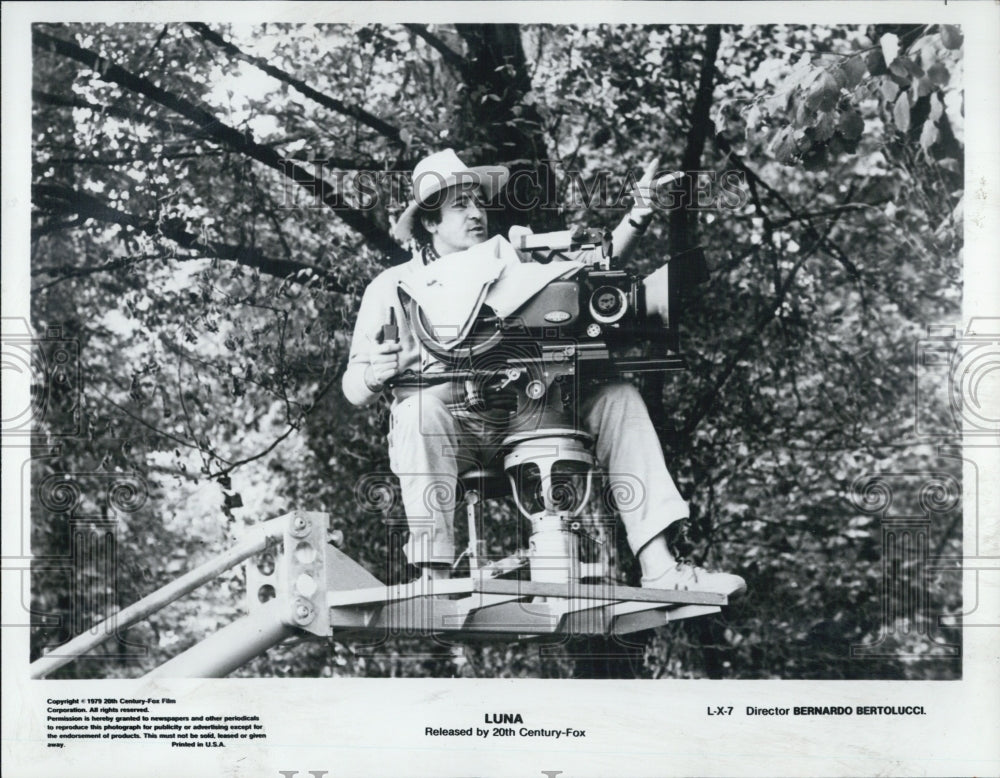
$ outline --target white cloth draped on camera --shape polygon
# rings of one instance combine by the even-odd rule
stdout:
[[[561,261],[544,264],[522,261],[512,245],[500,235],[469,249],[444,256],[400,281],[399,289],[415,301],[421,310],[425,321],[440,346],[447,350],[455,348],[467,337],[483,305],[487,305],[501,318],[509,317],[552,281],[573,275],[585,265],[579,262]]]

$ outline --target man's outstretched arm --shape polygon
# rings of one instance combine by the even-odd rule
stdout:
[[[616,257],[622,260],[627,259],[648,227],[655,213],[653,205],[656,201],[653,192],[659,187],[665,186],[682,174],[678,173],[658,173],[659,161],[654,158],[646,161],[642,178],[637,183],[636,202],[612,232],[612,245]]]

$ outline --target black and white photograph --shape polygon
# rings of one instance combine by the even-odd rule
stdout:
[[[96,4],[86,12],[5,4],[4,64],[3,467],[5,775],[156,775],[467,775],[997,775],[997,704],[979,698],[997,679],[996,465],[1000,444],[1000,298],[997,276],[997,6],[899,3],[880,17],[870,5],[816,3],[816,14],[767,3],[482,4]]]

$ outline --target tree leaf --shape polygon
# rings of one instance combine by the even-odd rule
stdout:
[[[837,127],[840,132],[845,138],[852,139],[860,137],[864,130],[865,123],[858,111],[853,109],[841,112]]]
[[[888,70],[885,59],[880,49],[874,49],[866,55],[866,62],[870,75],[875,76],[884,75]]]
[[[884,97],[887,102],[893,102],[899,94],[900,88],[891,78],[884,78],[882,84],[881,91]]]
[[[831,74],[840,88],[847,88],[847,75],[842,65],[839,65],[831,70]]]
[[[909,130],[910,124],[910,103],[906,92],[901,94],[894,107],[893,113],[895,124],[900,131],[905,133]]]
[[[890,73],[902,79],[909,79],[911,75],[910,69],[905,58],[898,58],[890,64],[889,69]]]
[[[944,109],[944,106],[937,93],[931,94],[930,103],[930,110],[928,120],[936,123],[943,113]]]
[[[770,148],[771,151],[779,161],[784,164],[790,164],[796,152],[796,148],[791,128],[787,127],[779,131],[772,142]]]
[[[827,141],[832,137],[836,129],[836,124],[832,112],[822,112],[815,126],[814,138],[819,141]]]
[[[959,27],[951,25],[941,25],[940,33],[942,42],[946,49],[953,50],[960,48],[963,42],[963,37]]]
[[[842,63],[841,68],[844,73],[844,86],[848,89],[852,89],[860,83],[866,71],[866,65],[860,55],[849,58]]]
[[[829,73],[824,71],[815,80],[809,90],[805,103],[812,109],[828,110],[835,105],[840,93],[840,88],[835,78]]]
[[[925,76],[925,73],[919,62],[919,58],[915,59],[908,57],[900,57],[900,61],[904,64],[909,74],[913,78],[921,78]]]
[[[961,223],[964,215],[964,196],[963,194],[952,211],[951,216],[956,223]]]
[[[927,71],[927,77],[935,84],[941,86],[946,86],[950,79],[950,74],[946,66],[940,62],[935,62]]]
[[[891,63],[897,58],[899,51],[899,43],[898,38],[895,34],[887,33],[881,37],[879,41],[883,57],[885,62]]]
[[[796,124],[800,126],[806,126],[812,124],[816,117],[817,113],[817,109],[809,104],[808,100],[796,101],[794,115]]]
[[[940,133],[934,122],[928,120],[924,122],[919,141],[922,147],[926,153],[930,154],[930,147],[934,145],[939,138]]]

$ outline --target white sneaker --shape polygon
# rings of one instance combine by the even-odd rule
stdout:
[[[734,574],[708,571],[704,568],[681,562],[670,568],[655,578],[642,577],[641,587],[654,589],[709,592],[734,597],[746,592],[746,581],[741,577]]]

